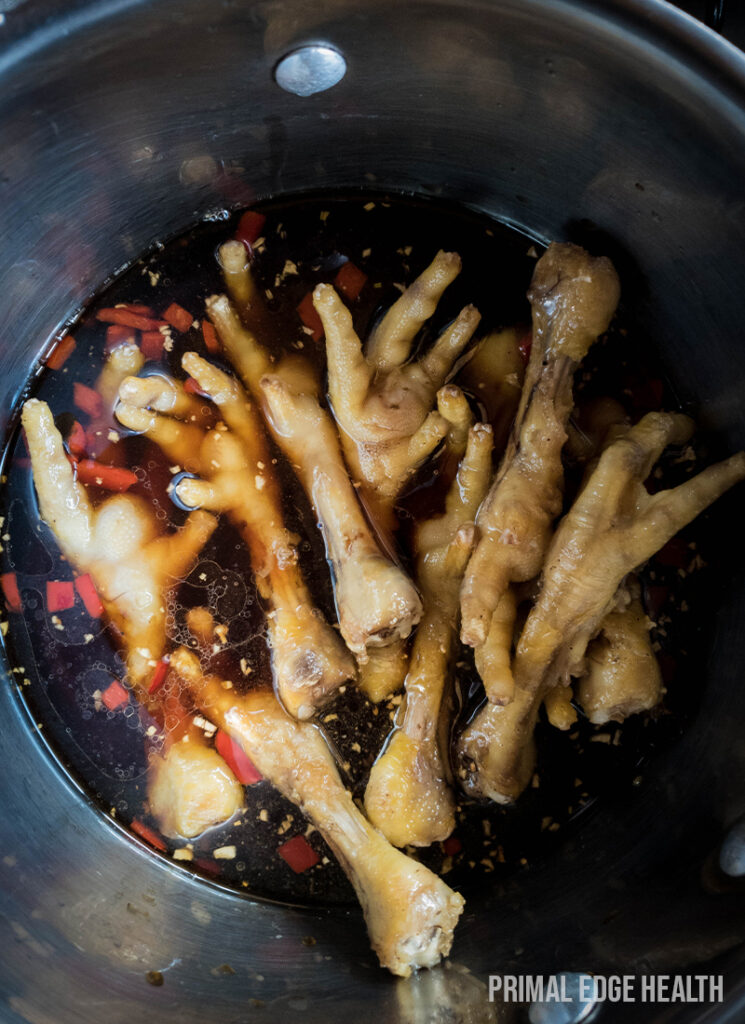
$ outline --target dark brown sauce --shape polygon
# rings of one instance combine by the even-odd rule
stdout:
[[[525,293],[536,258],[532,239],[460,207],[395,196],[357,195],[307,196],[262,204],[267,220],[254,266],[274,318],[276,347],[310,356],[323,374],[324,349],[303,332],[296,308],[317,281],[331,280],[346,258],[365,271],[369,281],[353,307],[356,328],[362,335],[441,248],[461,253],[464,269],[421,336],[425,347],[468,301],[479,306],[485,330],[529,321]],[[133,701],[113,711],[96,709],[93,695],[124,674],[123,661],[104,622],[89,616],[80,602],[54,619],[45,607],[45,581],[73,579],[49,529],[40,522],[25,444],[17,430],[7,444],[1,514],[5,517],[1,572],[16,574],[24,612],[10,614],[5,646],[23,700],[64,767],[104,812],[126,826],[135,819],[158,831],[145,806],[146,741],[154,720]],[[698,553],[685,539],[645,572],[645,593],[651,617],[671,616],[658,640],[669,693],[665,708],[630,720],[622,727],[592,728],[583,718],[569,735],[539,724],[539,764],[534,782],[513,810],[462,800],[454,837],[415,854],[468,896],[484,874],[500,879],[551,850],[584,817],[600,795],[610,799],[636,781],[655,748],[673,740],[695,708],[696,652],[701,646],[679,604],[698,610],[694,577],[687,572]],[[65,436],[74,418],[85,420],[73,401],[73,382],[93,386],[103,363],[106,326],[96,321],[95,310],[121,303],[144,303],[159,313],[175,301],[201,321],[207,296],[224,288],[215,254],[218,244],[233,236],[237,215],[226,215],[155,249],[100,292],[71,329],[78,345],[61,370],[42,372],[32,383],[33,394],[49,403]],[[277,847],[308,828],[299,811],[263,781],[246,789],[246,809],[238,821],[210,830],[194,842],[194,860],[183,867],[260,897],[315,905],[353,902],[352,889],[317,832],[307,838],[323,859],[317,866],[296,875],[277,854]],[[238,533],[223,519],[192,572],[176,589],[168,617],[169,644],[193,644],[184,622],[187,609],[206,604],[229,628],[227,650],[216,657],[212,667],[241,681],[241,658],[253,669],[241,685],[265,685],[271,678],[262,607],[253,580],[248,552]],[[593,350],[577,382],[578,402],[603,394],[618,397],[635,418],[650,408],[677,406],[650,362],[643,343],[620,326]],[[350,682],[318,719],[340,759],[343,777],[358,798],[363,796],[369,770],[391,727],[399,698],[373,707]],[[301,564],[318,606],[333,620],[335,609],[322,539],[306,496],[280,453],[274,449],[289,528],[301,535]],[[177,527],[186,514],[172,503],[166,490],[174,475],[160,450],[148,440],[126,435],[100,456],[134,468],[139,481],[132,491],[152,501],[159,519]],[[400,558],[410,565],[410,525],[415,517],[439,511],[445,489],[435,461],[422,470],[400,502]],[[458,654],[454,680],[462,718],[472,713],[482,694],[469,649]],[[174,335],[173,349],[143,372],[165,371],[183,379],[180,360],[185,349],[206,354],[200,329]],[[673,480],[693,467],[668,459],[665,474]],[[235,844],[234,860],[214,860],[213,850]],[[184,843],[165,840],[168,855]],[[107,495],[92,488],[94,502]],[[298,273],[285,271],[289,259]]]

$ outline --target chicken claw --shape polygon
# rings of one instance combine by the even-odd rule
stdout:
[[[353,885],[363,909],[372,946],[382,965],[395,974],[406,978],[416,968],[433,966],[450,951],[454,928],[464,905],[463,899],[423,865],[397,851],[359,812],[350,793],[344,788],[323,735],[312,724],[299,722],[287,716],[270,692],[256,689],[243,697],[222,687],[218,677],[203,675],[197,656],[182,647],[172,655],[172,663],[203,713],[241,745],[261,773],[308,817],[330,846]]]
[[[344,464],[335,427],[314,394],[295,391],[280,375],[265,375],[260,382],[273,432],[299,475],[321,525],[329,559],[334,573],[335,593],[341,631],[347,645],[362,663],[366,660],[368,648],[386,646],[405,639],[421,618],[422,606],[415,588],[404,572],[381,551],[361,510]]]
[[[415,638],[409,672],[405,680],[406,695],[399,712],[399,723],[372,769],[365,795],[365,807],[369,818],[395,846],[426,845],[447,838],[454,828],[455,802],[449,784],[448,753],[440,748],[441,707],[450,669],[450,662],[457,637],[458,596],[461,577],[470,554],[474,534],[473,519],[487,489],[491,471],[492,429],[481,423],[470,430],[466,452],[447,497],[445,513],[420,525],[415,540],[418,576],[423,592],[425,612]]]
[[[511,585],[504,593],[493,613],[485,642],[475,650],[475,665],[483,683],[487,699],[494,704],[509,704],[514,694],[514,680],[512,670],[512,651],[517,611],[517,599],[514,589]]]
[[[89,573],[97,587],[109,619],[121,633],[127,659],[128,682],[143,701],[147,702],[147,683],[165,650],[166,590],[173,580],[188,572],[216,525],[215,517],[204,511],[193,512],[179,532],[162,536],[156,520],[144,499],[130,495],[113,495],[94,510],[68,459],[48,405],[32,398],[24,406],[22,420],[28,442],[41,515],[54,533],[63,554],[80,573]]]
[[[340,640],[315,607],[299,567],[295,540],[285,527],[278,485],[269,471],[270,461],[258,412],[236,380],[192,352],[184,354],[182,362],[185,370],[197,381],[203,393],[212,400],[226,421],[209,430],[152,411],[159,407],[187,413],[182,386],[165,378],[127,379],[119,390],[123,399],[115,413],[122,423],[151,437],[174,460],[200,475],[200,479],[182,478],[175,488],[176,497],[189,508],[199,506],[228,514],[242,534],[250,550],[258,589],[268,608],[268,632],[277,689],[282,702],[291,714],[305,719],[332,696],[336,689],[354,674],[354,665]]]
[[[175,579],[187,574],[216,525],[215,517],[204,511],[194,511],[179,532],[163,536],[151,509],[142,498],[123,494],[110,497],[94,509],[68,460],[50,410],[44,402],[32,399],[24,405],[22,420],[29,448],[41,516],[53,531],[62,553],[79,573],[89,573],[102,599],[107,617],[119,631],[126,656],[128,682],[139,700],[162,720],[166,714],[162,690],[151,696],[148,688],[154,672],[166,649],[166,591]],[[165,754],[151,754],[150,791],[151,808],[166,834],[194,837],[209,827],[229,819],[242,805],[244,791],[218,753],[205,746],[200,732],[181,714],[177,734],[167,732]]]
[[[479,539],[466,572],[461,593],[462,641],[476,648],[485,642],[493,612],[511,582],[526,582],[539,574],[550,538],[552,523],[561,510],[563,479],[561,452],[567,436],[567,425],[572,407],[572,380],[574,371],[594,340],[607,328],[619,299],[619,282],[615,271],[607,258],[594,258],[577,246],[553,243],[537,263],[528,295],[532,307],[533,323],[532,349],[513,430],[495,480],[478,516]]]
[[[733,485],[745,478],[745,451],[707,469],[675,488],[649,495],[643,484],[666,446],[683,443],[691,436],[691,421],[679,414],[651,413],[605,449],[567,514],[559,525],[547,555],[541,591],[525,623],[513,664],[515,699],[505,708],[486,703],[463,732],[458,745],[461,778],[467,792],[505,802],[513,801],[529,781],[533,763],[533,730],[541,702],[552,687],[584,674],[587,647],[615,606],[617,592],[624,577],[646,561],[673,536]]]
[[[294,467],[310,499],[323,530],[329,559],[334,569],[335,594],[342,636],[361,664],[368,660],[368,648],[388,646],[406,638],[421,616],[421,603],[415,589],[402,570],[383,554],[368,525],[345,468],[333,419],[319,404],[312,372],[300,362],[284,360],[275,367],[269,353],[240,319],[226,296],[211,296],[206,306],[229,358],[256,400],[262,403],[271,434]]]
[[[443,291],[459,273],[461,264],[458,254],[439,252],[429,267],[399,297],[369,337],[364,355],[362,344],[353,327],[351,314],[331,285],[319,284],[313,292],[314,305],[325,328],[330,398],[339,426],[346,459],[356,482],[362,485],[364,502],[386,523],[391,517],[392,504],[408,478],[445,437],[449,426],[445,415],[433,408],[434,398],[473,336],[481,316],[473,306],[466,306],[423,356],[407,363],[417,332],[434,313]]]

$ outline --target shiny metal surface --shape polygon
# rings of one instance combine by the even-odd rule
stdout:
[[[0,307],[0,422],[6,425],[36,353],[104,280],[153,242],[210,213],[276,192],[364,184],[459,199],[547,238],[592,239],[616,258],[633,314],[647,325],[683,398],[697,401],[701,419],[730,450],[745,443],[742,255],[745,250],[745,60],[733,48],[658,0],[421,0],[403,5],[392,0],[227,0],[219,5],[185,0],[26,2],[9,9],[0,30]],[[745,549],[736,535],[712,610],[700,712],[675,747],[661,754],[634,793],[620,792],[565,841],[556,857],[518,874],[498,889],[471,894],[449,965],[409,981],[394,981],[375,967],[358,911],[318,914],[242,900],[160,861],[93,812],[37,741],[7,678],[0,692],[2,943],[2,1024],[101,1024],[277,1021],[464,1022],[525,1020],[525,1010],[487,1004],[489,973],[679,971],[690,967],[726,973],[727,1007],[633,1007],[603,1007],[603,1021],[738,1021],[745,1002],[745,891],[737,881],[704,885],[701,866],[745,808],[745,696],[740,669],[745,649]],[[349,72],[335,88],[303,99],[279,89],[271,73],[281,56],[306,43],[330,45],[345,56]],[[742,517],[730,499],[712,515],[712,529],[722,534]],[[150,970],[163,972],[162,988],[146,983]]]
[[[592,1020],[597,1020],[600,1003],[592,991],[592,979],[590,975],[567,972],[561,972],[552,976],[560,986],[561,1001],[554,999],[535,1000],[529,1005],[528,1016],[529,1024],[587,1024]]]
[[[305,97],[328,90],[339,83],[346,73],[346,62],[342,54],[331,47],[315,44],[309,44],[292,51],[280,58],[274,70],[275,80],[280,87],[298,96]]]
[[[732,826],[726,835],[719,854],[719,865],[722,871],[727,875],[734,878],[740,878],[745,876],[745,819],[741,819]]]

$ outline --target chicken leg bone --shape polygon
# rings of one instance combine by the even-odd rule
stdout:
[[[395,849],[359,812],[349,792],[344,788],[327,745],[321,733],[310,723],[297,722],[286,715],[269,691],[255,690],[244,696],[223,688],[218,678],[203,675],[196,655],[181,647],[171,659],[203,713],[241,745],[263,776],[300,808],[327,841],[353,885],[363,909],[372,946],[384,967],[404,978],[417,968],[433,966],[450,951],[454,928],[463,907],[464,900],[430,870]]]

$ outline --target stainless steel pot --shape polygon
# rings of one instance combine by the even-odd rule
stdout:
[[[742,270],[745,247],[745,60],[732,47],[658,0],[418,0],[404,4],[389,0],[225,0],[219,5],[190,0],[26,1],[9,8],[0,27],[0,414],[7,425],[33,361],[55,329],[110,275],[154,241],[213,211],[275,193],[366,184],[460,200],[545,238],[599,238],[620,266],[632,315],[644,323],[682,397],[696,402],[705,425],[731,450],[745,444],[745,295]],[[560,969],[623,973],[650,970],[726,973],[724,1007],[602,1006],[599,1021],[741,1020],[745,1005],[745,889],[715,867],[721,840],[745,809],[745,697],[739,668],[745,651],[743,545],[737,528],[720,548],[728,557],[712,607],[700,712],[676,745],[656,758],[639,790],[618,793],[548,860],[470,901],[448,966],[404,983],[385,976],[373,962],[358,911],[313,912],[248,901],[168,867],[97,814],[49,755],[5,676],[0,694],[2,922],[1,986],[6,1024],[87,1024],[353,1020],[405,1022],[507,1020],[523,1012],[488,1005],[484,985],[489,973],[548,973]],[[301,98],[275,84],[276,63],[296,47],[328,43],[346,59],[347,75],[329,91]],[[734,498],[714,513],[712,529],[722,535],[740,520]],[[163,987],[148,986],[146,972],[162,971]]]

